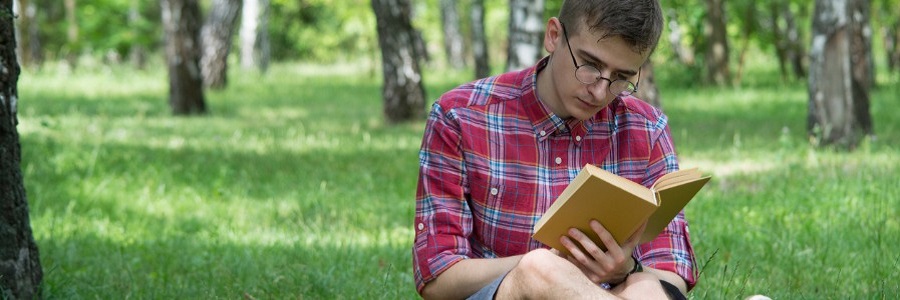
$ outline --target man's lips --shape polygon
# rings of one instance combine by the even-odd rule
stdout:
[[[590,102],[583,100],[580,98],[576,98],[582,105],[587,107],[594,108],[599,107],[599,105],[596,105]]]

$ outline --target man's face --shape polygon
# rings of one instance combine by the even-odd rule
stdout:
[[[580,120],[588,119],[610,103],[616,97],[609,92],[610,81],[621,80],[627,80],[633,83],[638,82],[637,74],[647,55],[633,51],[631,46],[618,36],[612,36],[601,39],[601,33],[593,33],[587,30],[586,24],[582,24],[579,31],[565,34],[558,20],[552,18],[548,23],[547,33],[545,37],[545,47],[552,57],[548,67],[551,77],[548,82],[553,84],[548,88],[552,91],[539,91],[541,98],[555,114],[563,118],[573,117]],[[590,65],[599,70],[600,76],[609,80],[600,79],[591,84],[584,84],[575,78],[576,66]],[[571,60],[574,55],[575,63]],[[545,86],[538,89],[549,87]]]

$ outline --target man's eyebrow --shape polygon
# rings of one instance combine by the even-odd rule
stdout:
[[[588,60],[588,62],[601,64],[605,66],[610,66],[602,60],[592,54],[585,51],[581,49],[578,50],[582,57],[586,57]],[[635,70],[627,70],[617,69],[612,71],[622,74],[628,77],[636,76],[638,72]]]

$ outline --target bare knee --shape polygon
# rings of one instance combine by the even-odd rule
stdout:
[[[517,265],[513,270],[519,276],[529,285],[538,286],[545,286],[548,284],[555,284],[567,280],[568,274],[567,267],[576,268],[566,260],[545,249],[537,249],[524,255]]]

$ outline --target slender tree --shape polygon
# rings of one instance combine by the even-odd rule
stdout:
[[[240,58],[242,68],[246,70],[257,68],[263,73],[267,71],[271,53],[268,29],[269,10],[270,4],[269,0],[243,0],[240,34],[241,55]]]
[[[489,76],[490,70],[487,40],[485,32],[484,17],[485,13],[484,0],[473,0],[471,7],[471,21],[472,43],[475,66],[475,78],[483,78]]]
[[[706,40],[706,57],[705,61],[707,68],[707,81],[719,85],[724,85],[731,82],[731,76],[729,66],[729,46],[727,38],[724,3],[724,0],[706,0],[707,15],[704,27],[704,33]]]
[[[65,14],[67,22],[67,38],[68,50],[65,57],[70,67],[74,68],[76,67],[80,49],[79,44],[79,30],[77,18],[77,4],[76,0],[64,0]]]
[[[544,7],[544,0],[509,0],[510,11],[508,36],[508,57],[506,69],[509,71],[521,69],[532,65],[542,56],[541,45],[543,34],[544,21],[543,17]]]
[[[769,17],[771,33],[774,41],[776,56],[778,60],[782,78],[787,78],[789,69],[792,71],[795,78],[804,78],[806,75],[806,66],[805,59],[807,54],[802,42],[800,30],[796,23],[796,15],[788,1],[782,0],[776,0],[769,3]]]
[[[18,98],[17,91],[17,82],[20,71],[16,56],[16,47],[13,18],[12,0],[0,0],[0,299],[35,299],[41,297],[40,288],[43,276],[39,258],[39,252],[32,233],[29,216],[29,209],[20,165],[21,159],[21,148],[16,127],[18,123],[16,115]]]
[[[139,43],[134,43],[129,50],[129,59],[134,66],[139,69],[143,69],[146,64],[146,49]],[[128,17],[128,25],[135,28],[142,20],[140,9],[140,0],[131,0],[129,4]]]
[[[161,0],[162,14],[162,20],[166,35],[165,52],[168,66],[169,84],[169,101],[174,115],[185,115],[202,114],[206,112],[201,73],[199,65],[200,54],[199,33],[201,26],[200,10],[197,0]]]
[[[392,123],[422,119],[425,114],[425,96],[419,64],[421,59],[420,54],[415,48],[416,32],[412,26],[410,18],[411,6],[409,0],[372,0],[371,4],[376,16],[377,30],[382,56],[383,87],[382,92],[384,104],[384,112],[387,122]]]
[[[461,69],[465,67],[464,46],[465,46],[460,28],[460,19],[457,7],[457,0],[440,0],[442,25],[444,41],[444,45],[447,61],[450,66],[455,69]]]
[[[844,149],[854,149],[865,135],[871,132],[871,120],[868,109],[869,93],[865,78],[857,77],[858,71],[853,67],[857,64],[863,64],[862,57],[854,57],[854,41],[860,41],[852,36],[860,33],[858,21],[868,23],[868,20],[853,20],[862,14],[858,10],[861,6],[853,2],[866,0],[816,0],[813,22],[813,35],[810,56],[808,130],[812,142],[820,146],[833,146]]]
[[[214,0],[206,22],[201,31],[201,40],[202,52],[200,63],[204,85],[214,89],[220,89],[225,87],[227,83],[227,60],[231,47],[233,34],[236,23],[241,7],[241,0]]]

